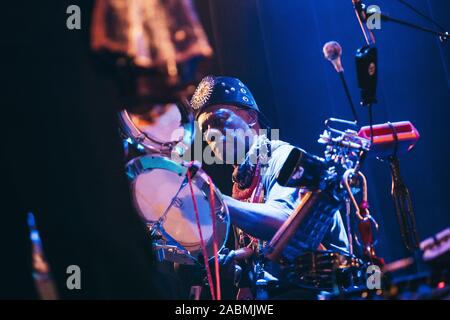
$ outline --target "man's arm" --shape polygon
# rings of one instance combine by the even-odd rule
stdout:
[[[254,237],[264,240],[270,240],[274,236],[276,232],[287,219],[292,211],[292,209],[281,202],[271,201],[263,204],[242,202],[225,195],[224,199],[228,207],[232,224],[237,226]]]

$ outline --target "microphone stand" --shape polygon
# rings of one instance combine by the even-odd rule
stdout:
[[[438,36],[441,42],[449,41],[450,37],[450,36],[449,32],[441,32],[430,29],[410,22],[392,17],[388,15],[384,14],[380,14],[380,17],[382,21],[388,22],[392,22],[396,23],[400,25],[406,26],[413,29],[432,34]]]
[[[419,30],[419,31],[431,34],[438,36],[441,42],[449,41],[450,37],[450,33],[447,31],[438,31],[430,29],[408,21],[396,18],[384,13],[374,11],[370,11],[364,8],[365,12],[366,12],[367,18],[375,14],[378,14],[381,20],[382,21],[387,22],[391,22],[408,27],[412,29]]]
[[[419,250],[419,240],[414,213],[413,211],[411,197],[408,189],[401,177],[399,160],[395,153],[395,154],[388,158],[392,177],[392,187],[391,194],[394,202],[402,237],[404,244],[408,251],[417,255],[417,251]],[[419,31],[437,36],[442,43],[450,40],[450,33],[447,31],[439,24],[403,1],[399,1],[403,4],[407,6],[416,13],[430,21],[442,31],[437,31],[408,21],[396,18],[384,13],[368,10],[364,8],[365,13],[368,18],[374,14],[379,14],[381,21],[388,22],[392,22]],[[417,256],[415,256],[416,263],[418,261]],[[394,132],[394,136],[396,136],[396,132]]]
[[[356,110],[346,81],[344,73],[344,69],[341,62],[342,48],[338,42],[334,41],[331,41],[324,44],[323,50],[324,56],[327,60],[331,62],[339,76],[342,84],[345,91],[346,97],[350,106],[354,120],[354,124],[358,124],[358,118]]]
[[[414,212],[413,210],[411,197],[409,191],[400,174],[400,165],[398,157],[394,155],[388,159],[391,171],[392,179],[392,187],[391,194],[394,201],[396,212],[403,242],[408,251],[414,254],[419,247],[419,241]]]
[[[346,96],[349,104],[351,108],[352,114],[354,119],[354,123],[357,124],[359,120],[357,114],[356,109],[354,105],[353,101],[351,97],[349,89],[344,75],[344,71],[342,71],[338,72],[339,75],[343,86],[345,91]]]
[[[420,260],[418,257],[419,239],[417,231],[415,218],[412,206],[412,203],[409,191],[402,179],[400,173],[400,165],[396,152],[388,159],[392,178],[392,186],[391,195],[395,205],[395,209],[400,227],[401,236],[406,249],[412,254],[417,266]],[[375,38],[367,23],[372,15],[379,15],[381,21],[392,22],[402,25],[424,32],[439,36],[442,42],[449,40],[449,32],[441,32],[429,29],[410,22],[395,18],[377,11],[370,10],[359,0],[353,0],[355,12],[368,46],[375,45]],[[362,105],[368,106],[370,127],[371,145],[373,142],[373,124],[372,105],[374,101],[365,101],[362,97]],[[391,127],[397,144],[397,133],[392,125]]]
[[[353,122],[349,122],[346,124],[351,124],[357,127],[359,121],[355,106],[349,90],[348,85],[345,78],[344,69],[342,65],[341,59],[342,49],[339,43],[334,41],[330,41],[323,46],[324,57],[332,63],[340,78],[342,84],[350,107],[353,115],[354,120]],[[354,236],[352,231],[351,222],[351,218],[350,195],[346,194],[344,198],[347,235],[349,243],[349,251],[350,255],[354,254],[353,244],[353,240]],[[331,130],[330,123],[332,121],[343,123],[345,123],[345,121],[333,119],[328,119],[325,123],[326,127]],[[355,166],[359,169],[359,163]]]

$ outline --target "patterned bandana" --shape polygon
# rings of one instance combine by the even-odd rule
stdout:
[[[222,104],[235,106],[246,109],[251,109],[257,111],[259,114],[259,109],[253,96],[249,89],[238,79],[236,78],[221,76],[205,76],[197,87],[191,99],[191,107],[195,110],[196,118],[209,106]]]

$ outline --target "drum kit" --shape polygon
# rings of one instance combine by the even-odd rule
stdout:
[[[195,129],[192,114],[188,105],[182,103],[159,106],[147,112],[136,114],[123,109],[119,114],[122,135],[127,142],[143,152],[126,163],[126,173],[129,179],[132,198],[136,212],[148,228],[149,239],[152,243],[155,256],[159,262],[171,262],[182,265],[195,265],[202,266],[202,256],[206,252],[208,260],[212,261],[215,255],[225,247],[231,226],[227,206],[220,191],[198,164],[179,160],[188,150],[195,137]],[[333,290],[336,286],[343,290],[361,284],[364,278],[364,263],[351,254],[311,250],[300,256],[287,260],[277,259],[291,279],[291,283],[299,287],[327,290]],[[315,166],[313,160],[309,167],[312,176],[324,168]],[[269,258],[272,254],[274,239],[269,245],[269,249],[264,252]],[[315,178],[318,184],[323,177],[319,175]],[[288,245],[285,243],[282,251],[287,252]],[[323,195],[315,198],[323,199]],[[334,202],[332,208],[337,209]],[[318,205],[320,211],[323,205]],[[308,168],[306,163],[303,168]]]
[[[199,257],[202,253],[202,239],[205,245],[208,258],[212,259],[214,255],[213,245],[214,241],[213,232],[214,228],[219,249],[223,247],[227,239],[230,221],[227,207],[218,188],[214,185],[206,173],[196,164],[173,160],[172,155],[182,156],[187,150],[194,139],[195,131],[192,113],[188,109],[185,104],[171,104],[159,106],[144,114],[133,114],[124,109],[120,112],[119,117],[122,131],[128,141],[144,152],[144,154],[130,160],[126,165],[126,173],[130,182],[130,188],[134,205],[137,212],[147,226],[153,243],[154,251],[159,261],[169,261],[181,264],[192,265],[200,263]],[[192,184],[192,190],[188,186],[188,175]],[[214,212],[214,220],[209,213]],[[198,211],[198,219],[194,212]]]

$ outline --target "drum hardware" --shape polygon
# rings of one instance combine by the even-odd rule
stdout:
[[[357,244],[363,246],[365,255],[371,263],[383,264],[383,260],[375,255],[373,234],[378,230],[378,225],[369,212],[367,186],[366,178],[360,169],[371,146],[371,141],[358,135],[354,122],[330,118],[325,123],[326,129],[320,137],[318,142],[325,145],[325,159],[311,155],[300,149],[294,149],[288,157],[278,176],[278,182],[282,185],[293,187],[306,187],[307,192],[299,205],[281,227],[272,239],[266,249],[265,255],[269,260],[280,261],[285,267],[287,283],[291,282],[310,289],[345,290],[357,286],[365,286],[364,263],[353,255],[353,237]],[[325,253],[315,252],[324,236],[334,214],[344,204],[346,205],[347,225],[351,254],[343,255],[328,252],[328,257]],[[361,237],[361,241],[351,229],[351,205],[355,208],[355,215],[359,221],[358,228]],[[356,193],[362,193],[362,201],[358,203],[355,197]],[[315,257],[302,255],[298,253],[314,252]],[[336,126],[346,126],[346,129],[337,129]]]
[[[391,157],[389,161],[392,179],[392,186],[391,195],[395,204],[395,208],[400,227],[401,234],[404,244],[408,251],[413,252],[419,248],[419,240],[414,213],[412,205],[412,202],[409,190],[404,183],[400,173],[400,168],[399,159],[396,157]]]
[[[372,129],[365,127],[361,128],[358,136],[367,137],[372,133],[373,145],[373,151],[369,152],[369,156],[375,156],[380,160],[389,162],[392,179],[392,184],[391,195],[393,199],[403,242],[407,250],[411,253],[417,252],[419,245],[419,239],[412,204],[410,193],[403,180],[400,173],[400,168],[399,155],[409,152],[415,145],[421,136],[418,131],[410,121],[404,121],[400,122],[374,125]]]
[[[201,166],[199,162],[193,162],[189,164],[186,174],[187,173],[184,179],[180,185],[177,191],[170,202],[167,208],[163,212],[161,216],[151,227],[151,236],[154,236],[159,230],[166,219],[167,215],[172,207],[172,206],[176,205],[180,206],[180,199],[178,196],[182,189],[187,185],[198,170]]]
[[[264,256],[262,248],[258,248],[259,253],[256,258],[256,262],[254,268],[255,280],[255,289],[256,293],[255,300],[269,300],[269,292],[270,286],[269,279],[266,278],[266,272],[264,268],[265,267],[264,262],[265,257]]]
[[[358,127],[354,122],[346,120],[333,118],[330,118],[325,121],[326,130],[320,135],[318,142],[326,146],[325,153],[325,158],[327,162],[340,163],[344,169],[354,168],[355,172],[359,171],[365,156],[371,148],[371,141],[364,136],[360,136],[357,131]],[[347,128],[340,130],[334,127],[338,125],[342,125],[347,126]]]
[[[359,246],[363,246],[363,251],[366,258],[373,263],[377,265],[384,265],[384,260],[376,256],[375,247],[377,242],[374,238],[374,234],[378,232],[379,228],[378,224],[369,211],[369,207],[367,186],[367,182],[366,178],[362,172],[357,173],[358,177],[361,181],[362,201],[358,204],[352,191],[350,185],[352,182],[352,176],[356,176],[354,169],[348,169],[343,176],[343,182],[346,189],[348,198],[355,208],[355,214],[359,221],[358,224],[358,229],[361,236],[361,241],[360,243],[359,238],[355,233],[354,237]]]
[[[189,251],[184,249],[179,246],[174,245],[170,245],[163,235],[162,224],[154,223],[147,223],[147,228],[149,232],[150,237],[152,241],[152,247],[154,254],[158,262],[169,261],[175,261],[175,257],[177,262],[177,263],[189,265],[193,265],[194,263],[191,258],[184,259],[182,263],[180,260],[180,257],[189,256]]]
[[[344,120],[331,118],[325,122],[327,129],[320,137],[319,142],[328,145],[325,154],[325,158],[329,161],[342,164],[342,167],[346,170],[343,174],[341,184],[346,191],[343,196],[344,196],[346,206],[347,228],[349,243],[351,244],[350,251],[353,255],[353,237],[359,246],[362,246],[364,254],[371,262],[383,266],[384,260],[376,256],[375,249],[376,241],[373,236],[378,232],[379,226],[369,211],[367,184],[366,178],[360,169],[364,160],[372,148],[372,142],[365,136],[361,136],[360,133],[352,129],[340,130],[335,129],[330,125],[344,124],[355,128],[355,123]],[[356,233],[352,232],[351,223],[351,211],[350,204],[352,204],[355,210],[355,214],[359,222],[357,228],[361,236],[361,243]],[[355,198],[355,194],[362,192],[362,200],[359,204]],[[330,137],[333,132],[339,135],[334,138]]]
[[[158,244],[156,241],[153,245],[153,250],[157,259],[159,262],[168,261],[172,261],[176,260],[179,264],[192,265],[194,264],[191,258],[189,258],[189,251],[181,249],[174,245],[166,245]]]
[[[268,282],[267,280],[263,278],[259,278],[256,282],[256,300],[267,300],[269,299],[268,286]]]
[[[349,252],[352,256],[354,253],[353,244],[353,240],[351,228],[351,206],[350,199],[347,197],[345,200],[345,209],[346,225],[347,229],[346,230],[348,238],[349,246]]]
[[[326,129],[320,137],[319,142],[325,145],[325,159],[312,155],[300,149],[293,149],[284,164],[277,178],[279,184],[290,187],[305,187],[309,190],[306,194],[301,203],[274,236],[266,249],[266,255],[271,261],[280,258],[282,254],[288,259],[294,257],[296,250],[316,250],[327,231],[333,215],[341,206],[348,194],[357,191],[343,187],[343,174],[350,168],[355,175],[360,166],[365,154],[370,148],[370,141],[358,135],[355,130],[347,129],[343,131],[332,127],[337,124],[356,126],[353,122],[332,118],[325,121]]]
[[[362,261],[354,256],[330,251],[316,251],[312,252],[307,252],[297,257],[294,261],[289,263],[283,262],[283,277],[288,279],[287,281],[301,288],[317,290],[322,290],[332,292],[337,292],[364,285],[365,278],[364,265]]]
[[[252,288],[252,284],[257,284],[258,279],[260,279],[259,275],[261,271],[264,272],[260,263],[260,257],[257,256],[257,250],[253,244],[254,239],[251,239],[249,244],[244,245],[244,241],[241,237],[239,243],[244,246],[240,248],[235,250],[233,257],[236,262],[240,262],[246,265],[242,267],[238,265],[235,266],[239,268],[239,278],[235,283],[238,287],[238,291],[236,296],[236,300],[251,300],[258,299],[258,297],[254,295]],[[251,276],[248,274],[252,272],[254,279],[250,280]],[[239,231],[243,233],[240,229]]]

